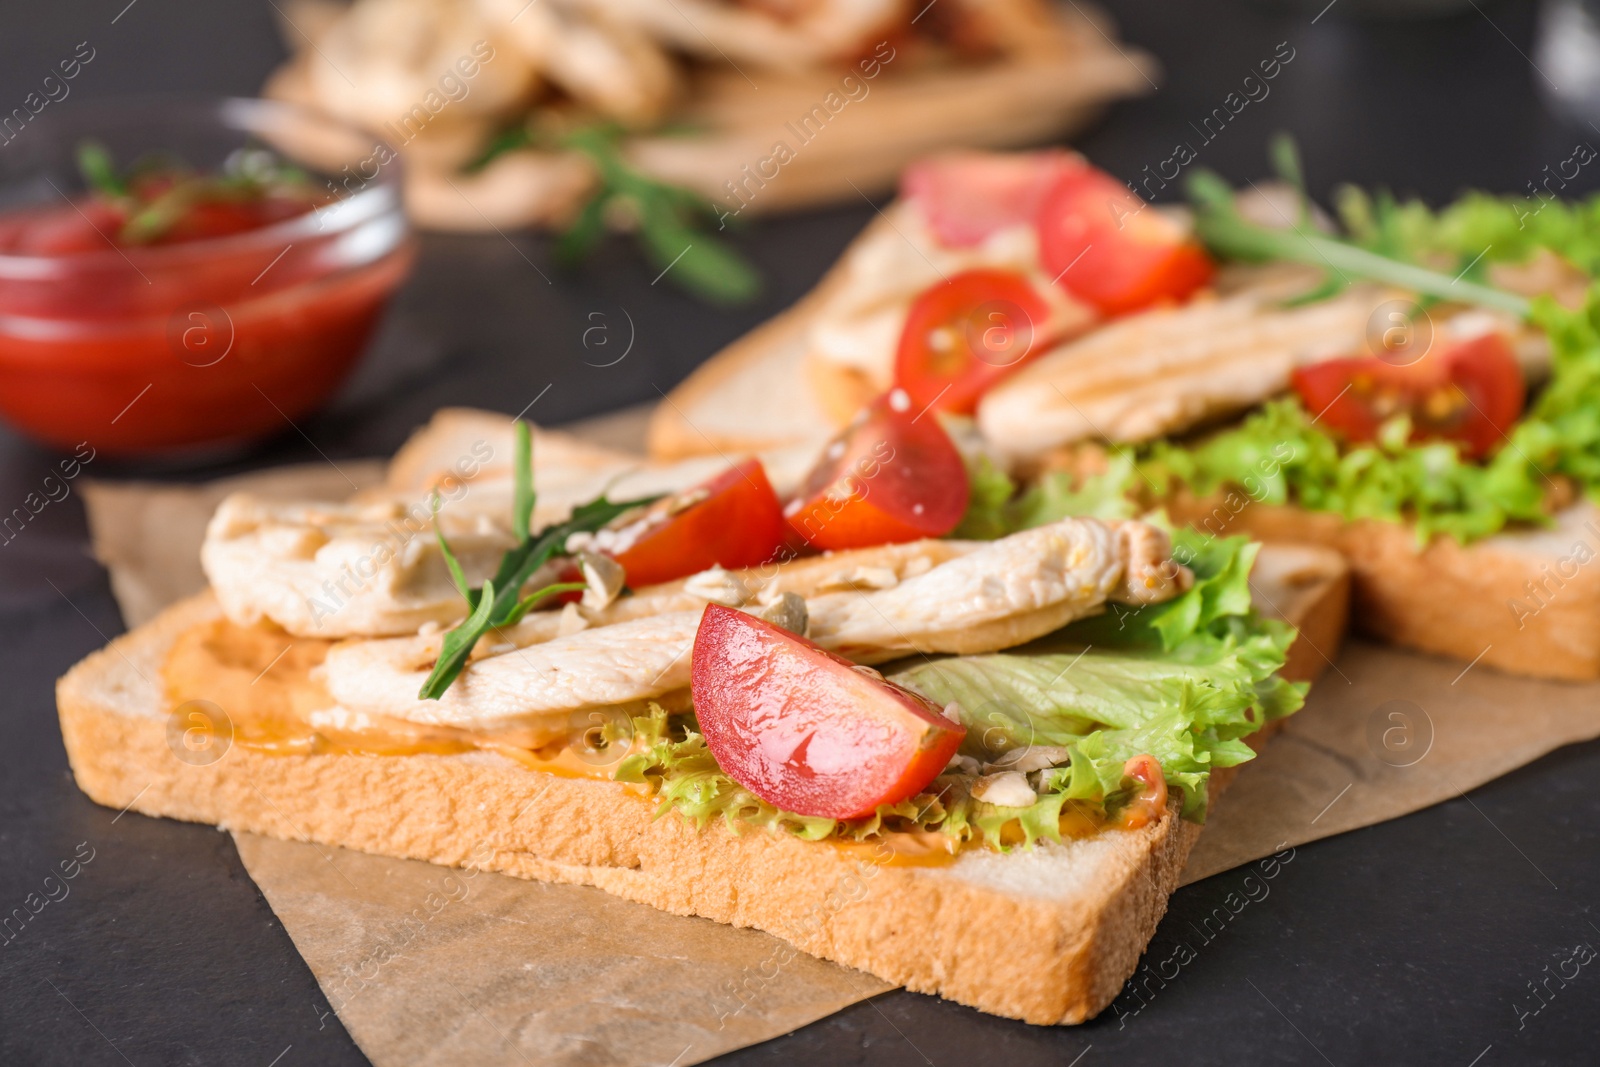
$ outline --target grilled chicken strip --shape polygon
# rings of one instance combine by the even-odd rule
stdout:
[[[325,638],[413,634],[425,623],[449,624],[465,616],[465,602],[455,588],[438,547],[428,494],[421,491],[373,494],[352,503],[285,503],[239,493],[224,500],[209,525],[201,556],[203,568],[229,619],[246,626],[267,618],[294,635]],[[535,483],[539,488],[534,529],[565,519],[575,505],[605,493],[615,500],[645,497],[691,487],[723,470],[728,462],[720,457],[698,458],[667,464],[648,464],[623,458],[574,474],[567,468],[542,464],[538,439],[535,443]],[[485,466],[477,478],[444,478],[439,522],[472,586],[491,576],[504,552],[514,546],[509,521],[513,491],[509,470]],[[780,493],[795,483],[811,465],[811,449],[790,450],[762,455],[768,472]],[[486,446],[474,454],[508,468],[510,455]],[[554,580],[554,569],[534,581]]]
[[[1102,610],[1108,600],[1143,602],[1168,598],[1188,586],[1189,573],[1168,560],[1165,536],[1138,523],[1107,524],[1094,519],[1069,519],[966,549],[923,572],[896,580],[891,587],[823,593],[808,599],[812,639],[861,663],[880,663],[912,653],[976,653],[1010,648]],[[350,642],[332,648],[322,669],[328,693],[344,708],[422,723],[494,730],[516,727],[548,728],[552,738],[564,733],[572,713],[670,698],[688,686],[692,645],[702,610],[672,610],[524,645],[508,640],[471,663],[440,701],[421,700],[416,696],[438,651],[438,637]],[[536,641],[542,635],[528,631],[519,636]]]
[[[1287,389],[1291,374],[1298,366],[1363,350],[1368,319],[1387,296],[1377,287],[1361,285],[1329,299],[1292,309],[1277,306],[1281,297],[1269,290],[1246,291],[1226,298],[1149,311],[1109,325],[1054,350],[999,384],[980,401],[977,418],[982,432],[1008,454],[1026,456],[1084,439],[1139,442],[1187,429],[1207,419],[1245,409]]]
[[[1238,413],[1287,391],[1294,370],[1323,360],[1376,352],[1389,331],[1401,324],[1438,346],[1493,330],[1508,334],[1525,373],[1535,381],[1548,372],[1548,341],[1509,315],[1456,305],[1438,306],[1413,322],[1414,296],[1375,284],[1354,284],[1338,295],[1297,307],[1288,302],[1313,286],[1303,268],[1282,264],[1243,272],[1249,283],[1216,299],[1201,298],[1180,307],[1159,308],[1125,318],[1056,348],[996,386],[980,402],[977,414],[980,431],[1002,452],[1013,457],[1035,457],[1055,447],[1092,439],[1137,443],[1195,428],[1223,416]]]

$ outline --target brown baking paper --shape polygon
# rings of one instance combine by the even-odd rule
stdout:
[[[780,1035],[890,987],[876,978],[806,956],[769,935],[666,914],[583,887],[559,886],[239,834],[238,851],[350,1033],[377,1067],[418,1063],[687,1065]],[[1600,684],[1566,684],[1514,678],[1479,667],[1353,642],[1314,688],[1307,705],[1237,777],[1215,809],[1183,875],[1186,884],[1295,845],[1405,815],[1459,795],[1563,745],[1600,736]],[[196,560],[205,522],[225,493],[246,488],[275,495],[338,499],[381,479],[381,463],[286,468],[201,486],[92,484],[85,493],[96,554],[111,570],[114,589],[130,627],[205,584]],[[613,418],[597,429],[615,441],[638,436]]]
[[[770,1039],[891,987],[874,977],[811,957],[767,934],[662,912],[583,886],[555,885],[240,833],[234,836],[242,859],[315,975],[331,1007],[369,1058],[377,1065],[537,1064],[542,1065],[685,1065]]]
[[[1290,718],[1257,759],[1243,767],[1216,807],[1185,868],[1181,883],[1187,884],[1289,847],[1392,819],[1450,799],[1528,763],[1560,746],[1600,737],[1600,684],[1548,682],[1509,676],[1493,670],[1352,640],[1313,688],[1303,709]]]

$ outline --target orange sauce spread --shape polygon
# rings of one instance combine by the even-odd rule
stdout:
[[[311,722],[311,714],[335,707],[335,702],[312,673],[325,659],[332,641],[295,637],[271,625],[245,627],[220,619],[194,627],[178,636],[162,668],[163,684],[169,707],[179,709],[189,701],[203,700],[221,709],[231,727],[232,742],[250,750],[279,755],[341,754],[368,755],[458,754],[476,750],[494,751],[532,769],[563,776],[610,780],[609,767],[587,763],[560,738],[555,740],[526,731],[494,733],[415,723],[391,717],[364,716],[358,728]]]
[[[224,711],[234,745],[272,755],[349,755],[388,756],[493,751],[533,770],[565,777],[611,780],[612,759],[603,765],[587,762],[561,736],[553,740],[526,731],[497,734],[415,723],[391,717],[365,716],[358,728],[311,722],[312,713],[332,709],[336,704],[314,675],[334,641],[296,637],[268,624],[245,627],[220,619],[194,627],[178,636],[162,668],[164,691],[175,716],[191,701],[205,701]],[[863,862],[892,867],[934,867],[952,864],[962,851],[983,847],[982,842],[963,842],[934,830],[891,830],[867,840],[830,839],[825,843]],[[1106,826],[1105,814],[1093,806],[1070,800],[1063,805],[1059,827],[1063,839],[1090,837]],[[1001,828],[1001,845],[1021,845],[1026,837],[1015,820]],[[629,793],[642,794],[642,786],[628,785]]]

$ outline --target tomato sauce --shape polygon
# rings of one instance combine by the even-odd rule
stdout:
[[[409,269],[414,254],[398,207],[355,198],[335,205],[299,190],[241,198],[121,202],[93,196],[0,213],[0,412],[31,436],[67,449],[84,440],[109,453],[138,453],[243,441],[279,432],[327,398],[354,366],[388,298]]]

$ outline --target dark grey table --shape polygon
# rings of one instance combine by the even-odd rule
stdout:
[[[1565,983],[1548,979],[1580,943],[1600,944],[1593,908],[1600,883],[1600,743],[1566,748],[1469,796],[1401,820],[1303,848],[1219,933],[1203,934],[1205,920],[1246,877],[1239,870],[1178,892],[1150,950],[1158,964],[1188,943],[1195,955],[1143,1004],[1124,995],[1118,1011],[1077,1029],[1032,1029],[923,996],[893,992],[727,1061],[937,1064],[1407,1063],[1459,1065],[1600,1062],[1600,972],[1587,967]],[[0,1061],[9,1064],[336,1064],[364,1062],[221,832],[96,808],[73,787],[57,728],[51,686],[61,672],[122,628],[102,570],[86,556],[82,510],[76,497],[50,507],[0,554],[0,916],[22,905],[60,861],[92,854],[63,899],[49,902],[13,940],[0,939]],[[1237,180],[1262,174],[1264,138],[1281,127],[1298,134],[1318,194],[1340,180],[1387,184],[1437,200],[1468,186],[1518,192],[1596,130],[1566,127],[1542,110],[1530,64],[1533,5],[1488,2],[1448,20],[1415,24],[1346,22],[1338,4],[1313,25],[1320,4],[1113,2],[1128,39],[1155,51],[1168,68],[1160,94],[1119,106],[1083,143],[1098,163],[1130,179],[1167,158],[1281,41],[1295,52],[1265,98],[1248,106],[1201,149],[1201,162]],[[385,455],[437,406],[460,403],[515,412],[549,385],[533,416],[549,424],[656,397],[702,359],[806,291],[872,211],[863,204],[755,224],[740,240],[769,278],[764,300],[738,312],[709,311],[661,285],[628,247],[614,243],[580,272],[546,283],[523,258],[548,266],[548,244],[538,237],[432,237],[376,348],[338,403],[303,428],[331,458]],[[73,85],[75,99],[163,89],[250,94],[281,56],[270,5],[236,0],[54,0],[0,7],[0,110],[22,100],[55,61],[88,40],[97,57]],[[580,338],[591,313],[625,310],[637,324],[637,344],[627,360],[603,370],[584,363]],[[36,487],[53,457],[0,430],[0,511]],[[245,459],[189,478],[317,457],[305,440],[290,431]],[[93,475],[119,479],[153,472],[96,460]]]

